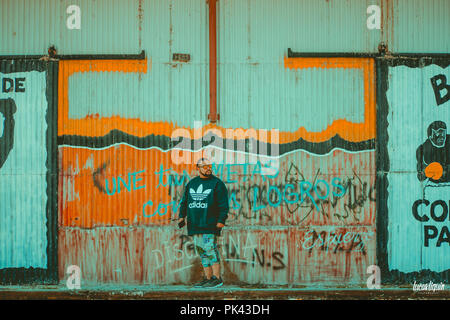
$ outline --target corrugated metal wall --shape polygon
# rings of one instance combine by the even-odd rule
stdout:
[[[140,52],[140,31],[141,23],[139,13],[139,1],[103,0],[62,0],[5,0],[1,2],[0,13],[2,24],[0,46],[2,55],[47,55],[47,50],[51,45],[55,46],[60,54],[102,54],[106,52],[110,54],[136,53]],[[82,21],[80,29],[68,29],[67,24],[68,18],[73,15],[73,11],[66,12],[71,5],[77,5],[81,10],[80,16]]]
[[[47,282],[56,280],[56,217],[57,175],[56,158],[57,154],[56,139],[56,105],[57,63],[19,60],[0,60],[0,74],[1,84],[0,109],[2,126],[0,148],[1,155],[0,160],[0,239],[1,243],[0,258],[0,281],[4,283]]]
[[[280,159],[280,172],[273,179],[257,172],[257,164],[249,165],[246,170],[243,163],[215,167],[214,171],[226,184],[230,194],[231,210],[221,249],[225,265],[224,279],[229,282],[240,283],[244,282],[277,284],[300,283],[307,281],[344,281],[351,283],[363,281],[366,267],[375,262],[375,178],[373,174],[375,162],[373,151],[354,154],[339,150],[324,156],[314,156],[302,151],[296,151]],[[185,245],[189,240],[171,223],[173,209],[178,207],[183,189],[183,172],[191,177],[195,175],[192,166],[187,168],[171,166],[170,153],[155,149],[141,150],[122,145],[99,151],[85,149],[76,151],[68,147],[60,148],[61,167],[68,169],[60,174],[60,187],[67,192],[60,200],[60,273],[70,264],[79,264],[86,273],[85,281],[97,282],[103,279],[97,268],[101,264],[103,273],[113,274],[116,269],[123,274],[112,277],[109,281],[126,279],[133,283],[155,283],[189,282],[200,274],[173,273],[173,270],[199,268],[199,261]],[[309,184],[315,188],[308,193],[303,192]],[[336,258],[347,262],[335,266]],[[140,159],[136,168],[134,159]],[[321,270],[314,269],[320,263]],[[120,257],[115,256],[116,250]]]
[[[137,1],[41,1],[3,1],[1,7],[0,55],[44,55],[52,44],[62,59],[49,63],[58,67],[57,79],[41,78],[42,91],[58,85],[50,96],[59,112],[45,121],[58,130],[58,152],[47,153],[58,166],[58,174],[48,167],[35,171],[41,182],[27,184],[45,193],[29,192],[47,208],[46,215],[35,215],[34,231],[19,231],[20,237],[34,236],[38,250],[17,243],[19,252],[6,245],[0,257],[4,274],[10,277],[18,270],[9,270],[12,260],[17,268],[38,267],[55,272],[56,234],[43,237],[51,222],[58,222],[58,271],[61,282],[69,265],[81,266],[82,283],[155,284],[189,283],[200,278],[201,265],[187,236],[173,224],[184,184],[197,173],[193,164],[175,164],[172,152],[181,147],[194,159],[198,154],[196,141],[207,136],[207,129],[216,129],[217,150],[227,149],[226,129],[255,131],[257,142],[267,140],[260,130],[278,129],[277,175],[267,175],[260,162],[226,164],[214,163],[214,172],[226,183],[230,196],[230,216],[219,245],[223,260],[223,276],[226,283],[278,284],[339,284],[365,286],[368,266],[376,263],[382,267],[384,281],[396,279],[396,272],[407,274],[429,268],[439,280],[448,276],[447,243],[429,250],[423,248],[423,225],[412,219],[410,198],[425,188],[416,181],[415,152],[431,118],[449,123],[448,102],[431,107],[434,97],[429,78],[442,73],[448,77],[448,63],[428,59],[426,69],[422,60],[379,56],[373,59],[382,41],[391,53],[449,53],[450,41],[439,36],[450,25],[444,13],[450,11],[449,1],[374,1],[259,1],[218,1],[217,16],[218,124],[208,124],[209,102],[209,61],[208,4],[205,0]],[[78,5],[81,11],[81,29],[67,29],[68,5]],[[375,4],[381,8],[380,29],[367,29],[368,7]],[[7,237],[23,219],[9,220],[5,212],[1,237]],[[46,152],[43,148],[38,159],[17,155],[16,160],[37,166]],[[58,184],[51,189],[41,177],[51,171]],[[189,53],[190,62],[173,61],[173,53]],[[445,201],[447,191],[434,188],[432,197]],[[312,57],[287,58],[288,48]],[[135,54],[146,51],[146,59],[127,59],[126,54]],[[0,199],[9,201],[14,188],[6,188]],[[368,57],[338,57],[355,51]],[[57,210],[50,210],[56,202],[48,193],[57,195]],[[182,145],[170,138],[185,136]],[[40,113],[28,113],[36,123]],[[87,54],[82,60],[69,56]],[[406,258],[405,247],[414,249]],[[429,105],[433,112],[425,111],[424,104]],[[440,230],[449,223],[437,223]],[[408,108],[421,100],[420,107]],[[44,146],[38,140],[32,147]]]
[[[450,23],[447,18],[450,10],[448,0],[423,1],[419,0],[348,0],[344,1],[314,0],[291,0],[281,3],[269,0],[224,0],[218,2],[219,56],[227,55],[227,59],[247,63],[248,57],[256,61],[272,61],[283,56],[287,47],[300,52],[377,52],[379,43],[384,42],[392,52],[431,53],[446,53],[450,50],[448,38],[442,37],[442,32],[449,29]],[[125,0],[69,0],[3,0],[0,7],[1,20],[0,55],[19,55],[46,54],[49,46],[54,44],[60,54],[118,54],[137,53],[144,49],[155,59],[168,62],[170,48],[176,51],[180,49],[194,51],[193,58],[199,61],[207,61],[207,31],[204,27],[208,20],[206,2],[201,0]],[[368,30],[366,23],[368,18],[367,7],[377,4],[381,9],[381,28]],[[67,20],[73,14],[65,12],[70,5],[78,5],[81,10],[81,28],[73,30],[67,29]]]
[[[443,147],[433,146],[431,150],[425,149],[421,155],[420,146],[430,144],[433,138],[429,137],[429,126],[436,121],[443,121],[448,128],[450,124],[450,111],[448,107],[449,103],[438,105],[430,79],[437,75],[442,75],[450,80],[450,69],[434,65],[421,68],[411,68],[407,66],[398,66],[389,68],[390,86],[387,92],[388,103],[392,110],[388,117],[389,124],[388,129],[389,138],[388,148],[390,163],[390,171],[388,175],[389,238],[388,248],[390,252],[390,267],[405,272],[411,272],[420,269],[427,269],[437,272],[441,272],[449,269],[450,243],[448,229],[450,225],[448,215],[450,188],[450,178],[446,173],[450,158],[450,140]],[[436,161],[445,167],[442,179],[422,179],[418,177],[419,170],[417,165],[424,160],[427,166]],[[419,200],[425,202],[416,207],[418,217],[429,217],[420,222],[414,214],[414,203]],[[404,250],[406,242],[410,249],[409,254],[405,257]],[[445,153],[447,157],[440,157],[441,150]],[[432,230],[436,230],[437,234],[433,236]],[[428,227],[435,227],[428,231]]]
[[[383,41],[387,44],[390,51],[400,53],[450,53],[450,45],[449,40],[442,36],[442,32],[450,29],[450,22],[448,18],[450,11],[450,2],[446,0],[420,1],[419,0],[384,0],[381,4],[385,13],[385,26],[383,34]]]

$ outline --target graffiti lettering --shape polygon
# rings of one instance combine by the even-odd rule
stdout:
[[[435,200],[430,206],[430,201],[425,199],[419,199],[414,202],[412,208],[412,214],[416,220],[422,223],[427,222],[430,220],[429,216],[433,219],[436,222],[444,222],[448,216],[450,221],[449,207],[450,209],[450,199],[447,204],[444,200]],[[438,226],[428,225],[424,225],[424,246],[429,247],[430,243],[430,239],[434,239],[437,238],[436,247],[440,247],[443,242],[447,242],[450,246],[450,233],[448,227],[443,225],[439,232]],[[430,207],[428,216],[423,212],[419,215],[419,206]]]
[[[14,78],[14,79],[4,77],[6,78],[2,78],[2,93],[8,93],[13,92],[13,91],[17,93],[20,92],[25,92],[24,81],[25,83],[26,78]]]
[[[278,251],[267,252],[267,250],[258,248],[258,246],[249,234],[242,246],[239,238],[236,239],[230,235],[227,237],[220,237],[217,246],[223,260],[229,263],[239,263],[245,266],[267,268],[271,268],[274,270],[280,270],[286,268],[286,263],[284,260],[284,254]],[[159,269],[177,261],[183,261],[184,264],[191,264],[193,259],[198,258],[198,253],[191,237],[184,235],[180,235],[180,240],[179,244],[175,244],[168,242],[164,242],[161,248],[152,250],[151,254],[155,264],[155,269]]]
[[[170,264],[176,261],[181,261],[186,258],[190,260],[196,257],[196,255],[190,251],[195,251],[195,249],[192,241],[187,241],[183,238],[181,245],[171,243],[167,242],[164,242],[161,249],[156,249],[152,250],[152,256],[155,262],[155,270],[162,268],[166,264]]]
[[[182,196],[182,193],[178,192],[176,188],[185,185],[190,179],[189,173],[184,170],[182,176],[170,168],[165,169],[162,163],[159,170],[154,172],[158,178],[157,189],[161,186],[170,188],[168,194],[172,196],[173,201],[166,204],[164,203],[159,203],[156,209],[151,214],[147,214],[148,208],[154,205],[152,199],[143,204],[142,212],[144,217],[149,218],[159,214],[160,216],[167,214],[169,206],[175,213],[178,210]],[[224,165],[228,170],[226,174],[227,178],[226,182],[233,181],[234,183],[232,175],[238,173],[231,170],[232,167],[242,167],[245,173],[249,168],[249,163],[239,164],[217,164],[213,163],[213,171],[216,176],[224,175]],[[130,174],[135,180],[135,175],[144,171],[129,174],[128,184],[125,182],[123,178],[119,177],[116,180],[112,179],[112,191],[106,188],[107,193],[110,195],[120,192],[120,185],[122,185],[129,191],[131,191],[131,179]],[[230,193],[230,199],[231,207],[238,211],[241,205],[240,205],[235,194]],[[259,161],[253,166],[252,177],[256,174],[260,174],[265,180],[262,170],[263,166]],[[146,186],[136,188],[140,189]],[[273,176],[268,176],[266,177],[270,178]],[[136,182],[141,180],[139,178]]]
[[[94,186],[102,192],[105,193],[107,193],[106,189],[101,183],[99,178],[103,175],[105,171],[107,166],[109,165],[109,161],[104,163],[101,166],[95,170],[92,175],[93,179]]]
[[[325,251],[333,250],[333,254],[339,251],[353,252],[351,251],[361,252],[366,255],[364,240],[368,240],[373,236],[372,232],[355,232],[349,231],[337,233],[333,232],[324,231],[318,232],[314,230],[310,230],[305,234],[302,245],[303,249],[310,250],[310,252],[315,248],[319,248]]]
[[[144,179],[140,178],[137,178],[137,175],[145,172],[145,170],[143,170],[136,172],[128,173],[128,184],[122,177],[118,176],[117,177],[117,178],[112,177],[112,190],[111,192],[108,186],[108,179],[105,179],[105,189],[107,194],[111,196],[115,194],[115,193],[119,194],[121,191],[121,185],[122,185],[130,192],[133,190],[138,190],[146,187],[144,186],[146,185],[137,186],[137,183],[142,180]]]
[[[184,170],[183,169],[183,173],[181,176],[176,172],[171,169],[173,168],[164,169],[163,163],[162,165],[161,163],[159,171],[154,172],[158,177],[158,185],[155,187],[157,188],[160,186],[166,187],[175,186],[180,186],[186,183],[185,182],[185,181],[189,181],[190,177],[188,173]],[[167,177],[166,182],[165,181],[164,177]]]
[[[250,180],[254,180],[255,175],[261,176],[262,180],[266,182],[266,179],[273,179],[277,177],[280,171],[276,171],[273,175],[267,174],[270,168],[271,160],[263,164],[259,160],[254,164],[249,163],[229,164],[225,164],[221,163],[219,164],[213,163],[212,170],[215,176],[219,177],[225,183],[229,184],[238,182],[233,175],[237,175],[242,176],[243,179],[242,182],[246,182],[250,177]],[[242,168],[242,174],[237,171],[232,170]],[[226,175],[224,168],[226,168]],[[248,173],[251,172],[251,174]]]
[[[230,211],[229,220],[231,221],[241,216],[247,219],[254,219],[258,217],[265,217],[271,220],[270,209],[281,207],[285,207],[290,214],[298,213],[302,215],[300,222],[304,220],[315,210],[329,218],[325,208],[328,204],[334,209],[342,198],[347,200],[343,206],[344,214],[334,213],[341,221],[350,217],[359,222],[363,209],[368,201],[375,201],[374,195],[375,187],[369,186],[369,182],[363,181],[356,173],[351,177],[332,177],[322,178],[318,169],[312,181],[308,181],[292,162],[285,177],[285,182],[275,183],[271,180],[273,176],[264,175],[261,169],[262,165],[259,161],[254,165],[248,163],[240,164],[213,164],[213,171],[216,176],[221,176],[228,185]],[[158,181],[156,188],[163,187],[168,187],[168,192],[172,200],[168,203],[160,203],[148,213],[150,207],[154,205],[151,199],[144,203],[142,210],[144,217],[148,218],[157,215],[166,215],[170,206],[174,210],[178,209],[182,196],[182,191],[180,187],[184,186],[190,179],[189,173],[184,170],[181,175],[170,168],[165,169],[161,163],[159,170],[155,171]],[[127,182],[120,176],[112,180],[112,186],[108,185],[107,179],[105,191],[110,195],[118,193],[124,189],[128,191],[144,188],[146,185],[135,186],[141,179],[136,176],[144,171],[129,173]],[[260,175],[262,182],[248,183],[242,183],[248,180],[259,180],[255,175]],[[300,208],[308,208],[308,210],[300,210]]]
[[[166,204],[164,203],[158,203],[158,205],[151,215],[146,214],[146,207],[152,207],[153,205],[152,199],[143,204],[143,216],[147,218],[149,218],[153,217],[157,215],[162,216],[166,215],[169,211],[168,209],[172,206],[172,212],[177,212],[181,202],[172,201]]]
[[[233,186],[229,187],[231,214],[235,220],[238,216],[243,215],[247,218],[254,218],[257,216],[256,212],[269,208],[276,208],[282,206],[286,207],[290,213],[297,212],[299,208],[304,207],[310,208],[308,214],[314,209],[320,212],[324,212],[322,204],[330,202],[336,204],[338,198],[342,197],[346,194],[346,190],[340,178],[336,177],[331,179],[331,182],[320,180],[310,182],[305,180],[301,181],[291,181],[291,183],[265,184],[254,184],[239,186]],[[248,210],[240,210],[244,207],[248,208]]]
[[[444,74],[440,74],[435,76],[430,79],[432,87],[434,92],[437,105],[440,105],[450,100],[450,86],[447,82],[447,78]],[[441,95],[441,91],[444,91],[442,90],[446,90],[446,94],[443,96]],[[440,83],[437,82],[440,81]]]
[[[272,266],[274,270],[280,270],[285,268],[286,266],[284,262],[283,263],[284,255],[280,252],[276,251],[272,252],[272,264],[268,259],[266,264],[265,260],[266,262],[265,255],[265,251],[263,248],[262,250],[254,249],[253,254],[253,261],[255,260],[255,256],[257,261],[261,267],[270,267]],[[273,262],[277,262],[276,266],[275,264],[274,266]]]
[[[430,209],[430,215],[434,221],[439,222],[444,222],[448,215],[450,221],[449,209],[450,207],[450,199],[448,202],[448,206],[445,201],[441,200],[436,200],[431,204]],[[429,217],[426,215],[419,215],[418,208],[421,205],[425,205],[427,208],[430,204],[430,201],[423,199],[419,199],[414,202],[412,208],[412,213],[415,219],[421,222],[425,222],[429,221]],[[439,215],[436,213],[439,206],[442,211]]]
[[[447,242],[450,246],[450,234],[449,230],[447,226],[443,226],[440,232],[438,232],[438,228],[435,226],[429,225],[425,225],[424,228],[424,245],[425,247],[429,247],[429,240],[432,239],[436,238],[439,233],[439,237],[436,243],[436,247],[440,247],[442,243],[443,242]]]

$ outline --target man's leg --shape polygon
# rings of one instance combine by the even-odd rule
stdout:
[[[211,278],[214,273],[213,268],[210,266],[206,267],[203,267],[205,275],[206,278],[209,279]]]
[[[204,272],[204,276],[208,279],[210,279],[213,273],[209,259],[208,253],[205,244],[207,241],[204,234],[200,234],[202,235],[197,236],[197,242],[196,246],[197,250],[198,251],[201,258],[201,262],[203,267]]]
[[[204,273],[204,280],[200,281],[199,283],[195,284],[195,287],[202,287],[204,283],[211,279],[212,275],[212,271],[211,264],[205,250],[204,245],[204,235],[200,234],[198,235],[194,235],[194,244],[196,252],[198,253],[201,259],[201,261]]]
[[[220,279],[221,275],[220,277],[220,262],[216,262],[218,263],[213,264],[211,268],[212,269],[212,273],[216,278]]]
[[[217,287],[223,285],[220,272],[220,258],[219,253],[217,249],[217,236],[213,235],[206,235],[205,247],[206,253],[209,258],[209,260],[211,267],[211,271],[213,275],[208,283],[205,284],[206,287]]]
[[[217,237],[215,234],[212,239],[212,246],[211,244],[209,255],[210,253],[210,260],[212,267],[212,272],[215,277],[219,279],[221,279],[220,266],[220,256],[219,252],[217,248]]]

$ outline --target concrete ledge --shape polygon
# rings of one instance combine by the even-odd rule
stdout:
[[[450,290],[434,291],[414,291],[410,288],[384,288],[377,290],[346,288],[325,288],[321,289],[313,288],[245,288],[230,286],[208,289],[200,289],[187,286],[152,286],[120,287],[116,286],[88,287],[77,290],[70,290],[63,286],[0,286],[0,300],[75,300],[142,300],[221,300],[225,299],[236,300],[293,300],[297,299],[316,300],[401,300],[450,300]]]

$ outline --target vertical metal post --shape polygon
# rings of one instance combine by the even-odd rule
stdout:
[[[216,4],[217,0],[207,0],[209,5],[209,62],[210,60],[209,67],[210,89],[210,112],[207,118],[213,123],[219,120],[219,116],[217,112],[217,47],[216,24]]]

